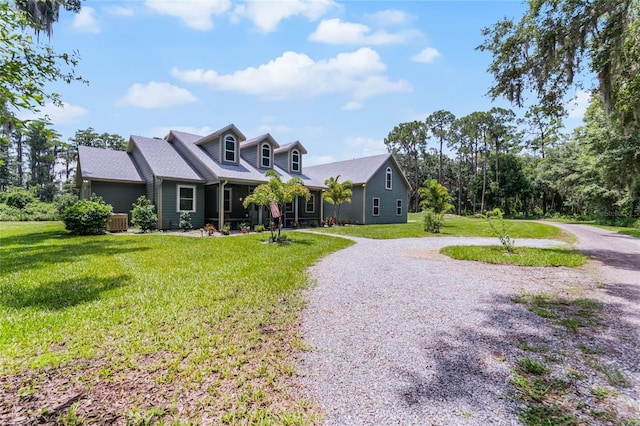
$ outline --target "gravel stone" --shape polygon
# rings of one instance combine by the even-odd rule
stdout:
[[[575,297],[576,292],[601,292],[597,286],[602,280],[592,267],[573,269],[504,266],[454,260],[439,254],[438,250],[444,246],[467,244],[497,244],[497,239],[442,237],[383,240],[354,239],[357,244],[324,258],[310,270],[314,284],[307,294],[310,302],[302,317],[302,334],[312,349],[299,355],[297,363],[302,391],[316,402],[324,414],[324,424],[335,425],[519,425],[517,401],[511,397],[510,373],[517,357],[514,348],[520,342],[562,345],[562,331],[549,326],[549,322],[511,300],[515,296],[542,292]],[[633,323],[628,345],[633,348],[628,354],[619,354],[629,363],[624,373],[638,372],[638,328]],[[528,246],[547,247],[562,244],[556,241],[519,239],[516,243]],[[637,398],[640,378],[632,375],[631,399]]]

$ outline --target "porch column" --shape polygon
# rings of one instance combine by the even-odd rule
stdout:
[[[225,215],[224,209],[225,187],[228,181],[224,180],[226,181],[220,181],[219,186],[219,193],[218,224],[218,230],[219,230],[223,227],[224,223],[224,213]]]
[[[298,222],[298,210],[299,198],[300,197],[296,196],[294,202],[294,221]]]

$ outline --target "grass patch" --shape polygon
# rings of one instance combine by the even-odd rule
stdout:
[[[577,267],[581,266],[586,262],[586,258],[579,253],[564,249],[546,248],[515,247],[513,254],[506,252],[502,246],[448,246],[441,249],[440,253],[459,260],[464,260],[479,261],[494,264],[506,264],[523,266],[558,267],[556,266]]]
[[[0,223],[0,353],[0,397],[8,403],[28,404],[34,413],[52,399],[44,388],[75,387],[86,396],[68,417],[89,417],[113,409],[108,398],[119,397],[119,392],[105,392],[109,387],[127,389],[128,410],[112,413],[118,419],[145,423],[147,418],[172,420],[179,400],[181,421],[205,422],[222,423],[224,414],[230,422],[255,422],[305,424],[313,422],[313,408],[302,404],[290,395],[285,381],[295,372],[289,363],[290,354],[299,349],[296,321],[303,303],[298,291],[307,285],[306,269],[322,256],[352,244],[348,240],[293,232],[290,245],[265,245],[266,233],[230,238],[196,238],[157,234],[83,237],[70,237],[59,222],[47,223]],[[91,393],[104,391],[107,395],[103,405],[84,401],[101,401],[102,394],[91,398]],[[154,395],[153,401],[145,402],[148,394]],[[18,390],[29,397],[19,399]],[[10,401],[2,395],[16,395]]]
[[[622,234],[631,236],[636,238],[640,238],[640,229],[627,227],[612,226],[602,225],[598,225],[592,224],[592,226],[594,226]]]
[[[544,318],[553,319],[555,323],[563,326],[571,331],[576,332],[583,328],[595,328],[603,325],[602,310],[601,304],[597,301],[592,299],[578,298],[572,300],[555,297],[545,294],[540,294],[532,295],[526,294],[519,297],[513,298],[513,302],[525,304],[528,310],[535,313]],[[581,350],[586,350],[580,347]]]
[[[494,237],[493,233],[486,221],[480,218],[446,215],[444,223],[439,234],[432,234],[424,231],[422,213],[409,213],[407,223],[400,224],[339,226],[328,228],[315,228],[314,231],[357,237],[376,239],[389,239],[419,237],[457,236],[480,237]],[[534,238],[553,239],[567,241],[571,241],[571,235],[554,226],[543,224],[537,222],[521,220],[505,220],[511,238]]]

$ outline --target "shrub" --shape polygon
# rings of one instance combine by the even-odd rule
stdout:
[[[258,224],[254,225],[254,231],[257,232],[263,232],[265,230],[265,226],[262,224]]]
[[[94,235],[104,233],[108,224],[112,211],[112,206],[105,204],[101,198],[92,197],[92,200],[81,200],[66,209],[63,214],[62,218],[65,224],[65,228],[74,234],[83,235]]]
[[[132,216],[132,224],[139,227],[144,232],[151,229],[155,229],[157,226],[158,217],[155,211],[155,206],[143,195],[138,198],[136,202],[132,206],[133,208],[131,212]]]
[[[0,203],[0,221],[19,221],[21,217],[21,210],[17,208]]]
[[[69,207],[74,204],[78,201],[78,197],[73,194],[65,193],[55,197],[53,202],[57,209],[60,215]]]
[[[492,233],[498,238],[505,249],[510,253],[516,252],[514,246],[515,242],[509,235],[507,227],[505,222],[503,218],[503,214],[499,208],[497,208],[492,211],[487,213],[487,215],[483,216],[486,221],[491,229]]]
[[[186,212],[182,212],[180,216],[179,227],[182,231],[187,231],[193,229],[193,225],[192,225],[190,213]]]
[[[59,212],[54,204],[36,201],[28,204],[22,209],[22,214],[20,220],[27,221],[51,221],[58,220],[60,216]]]
[[[441,227],[444,222],[444,212],[440,213],[436,213],[433,209],[429,209],[425,211],[424,222],[424,231],[432,233],[439,233]]]
[[[17,208],[18,209],[23,209],[26,205],[35,201],[35,198],[29,193],[25,190],[21,188],[14,188],[7,193],[5,198],[5,202],[8,206]]]

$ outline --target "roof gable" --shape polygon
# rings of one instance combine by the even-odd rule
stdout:
[[[206,143],[218,140],[220,136],[226,133],[233,133],[240,143],[246,140],[245,136],[234,124],[230,124],[206,136],[200,138],[196,143],[198,145],[206,144]]]
[[[301,154],[307,154],[307,150],[304,147],[301,142],[297,141],[295,141],[280,146],[279,148],[274,151],[274,154],[279,154],[290,151],[296,148],[300,151]]]
[[[240,144],[240,150],[247,148],[255,146],[265,141],[270,143],[273,148],[276,149],[280,147],[280,146],[272,136],[268,133],[261,135],[245,141]]]
[[[335,177],[339,175],[343,180],[348,180],[355,184],[363,184],[368,182],[389,159],[392,162],[406,187],[410,189],[411,187],[392,154],[387,153],[378,155],[312,166],[305,167],[305,172],[316,179],[323,181],[331,177]]]

